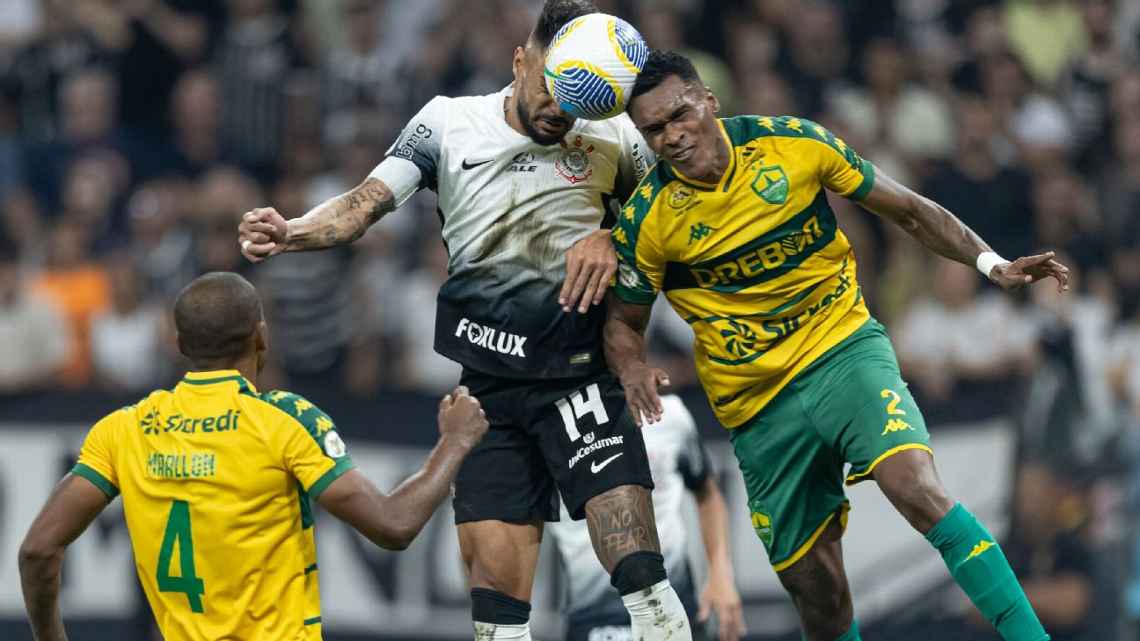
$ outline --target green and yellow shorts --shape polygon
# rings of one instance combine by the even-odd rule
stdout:
[[[754,418],[729,433],[747,488],[753,525],[777,573],[804,557],[834,517],[845,527],[849,505],[843,487],[868,479],[878,464],[898,452],[913,449],[931,451],[925,422],[901,375],[892,346],[881,324],[873,318],[799,374]],[[853,466],[844,476],[845,463]]]

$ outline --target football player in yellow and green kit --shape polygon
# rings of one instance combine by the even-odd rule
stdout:
[[[255,382],[265,356],[267,330],[256,291],[244,278],[230,272],[202,275],[183,290],[174,306],[180,348],[193,367],[172,390],[161,390],[100,420],[89,432],[76,465],[55,490],[30,528],[20,550],[20,573],[28,614],[36,641],[63,641],[66,637],[58,605],[60,570],[65,549],[116,496],[121,494],[138,575],[165,641],[316,641],[322,637],[318,577],[311,499],[383,548],[404,549],[447,495],[460,463],[489,427],[478,402],[461,387],[442,401],[439,416],[440,439],[422,469],[386,496],[354,468],[332,419],[303,397],[285,392],[258,393]]]
[[[654,51],[631,94],[630,115],[660,160],[624,208],[611,235],[621,263],[605,330],[606,358],[623,383],[631,412],[654,422],[662,411],[656,389],[666,376],[646,364],[643,334],[655,296],[661,291],[694,331],[696,367],[709,401],[730,435],[748,491],[753,524],[780,579],[798,608],[805,637],[811,641],[853,641],[860,638],[843,565],[840,541],[848,507],[843,485],[873,478],[898,511],[939,550],[957,582],[1006,641],[1042,641],[1048,638],[995,539],[973,515],[949,497],[936,474],[924,420],[904,382],[885,329],[870,316],[857,283],[854,255],[829,206],[826,191],[852,199],[903,228],[933,252],[978,267],[995,283],[1009,290],[1050,276],[1067,288],[1067,269],[1045,254],[1006,262],[948,211],[888,178],[822,126],[800,118],[744,116],[717,119],[718,102],[683,56]]]

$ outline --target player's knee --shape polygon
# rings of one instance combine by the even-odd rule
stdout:
[[[472,619],[476,622],[487,623],[499,625],[522,625],[528,623],[531,607],[530,603],[515,598],[499,591],[485,588],[472,588],[470,592],[472,604]]]
[[[876,471],[875,477],[882,491],[907,521],[919,531],[925,533],[944,517],[952,506],[953,502],[938,477],[931,458],[926,452],[915,451],[901,453],[884,461]]]
[[[660,553],[648,551],[638,551],[627,555],[618,561],[611,575],[611,583],[622,596],[647,589],[665,580],[667,576],[664,566],[664,558]]]

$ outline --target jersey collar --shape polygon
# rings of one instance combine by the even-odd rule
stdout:
[[[243,391],[247,390],[255,394],[257,393],[255,386],[249,381],[236,369],[226,369],[222,370],[198,371],[190,371],[185,374],[181,382],[185,384],[198,386],[218,384],[233,381],[238,383],[240,389]]]
[[[729,163],[718,183],[711,183],[687,177],[678,169],[672,165],[667,163],[670,170],[680,181],[698,189],[706,190],[725,191],[733,178],[736,170],[736,156],[734,147],[721,119],[717,119],[718,126],[729,153]]]

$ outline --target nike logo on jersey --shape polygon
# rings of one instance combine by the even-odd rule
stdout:
[[[495,159],[491,159],[472,163],[465,159],[462,163],[462,169],[469,170],[489,163],[494,161]]]
[[[592,473],[596,475],[602,470],[610,463],[624,454],[624,452],[613,455],[600,463],[596,462],[592,462],[590,468]]]

